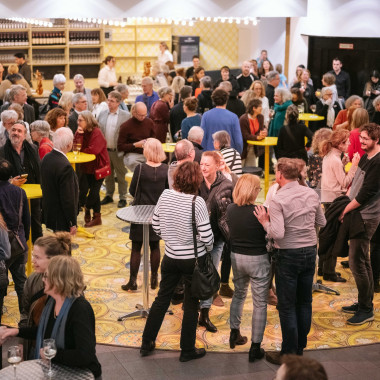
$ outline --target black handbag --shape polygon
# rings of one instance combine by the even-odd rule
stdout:
[[[140,204],[137,202],[139,202],[138,195],[139,195],[138,192],[139,185],[141,173],[142,168],[142,164],[139,164],[139,171],[137,183],[136,188],[135,195],[133,200],[131,204],[132,206]]]
[[[200,266],[198,260],[198,256],[196,234],[195,206],[196,194],[192,201],[192,219],[193,241],[196,261],[195,259],[195,263],[194,270],[191,285],[191,291],[192,297],[196,298],[200,300],[206,300],[212,297],[219,290],[220,286],[220,277],[212,261],[211,257],[210,252],[206,253],[204,262]]]

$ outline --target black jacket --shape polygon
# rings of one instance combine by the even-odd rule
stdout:
[[[211,90],[203,90],[198,96],[198,107],[197,112],[202,114],[207,111],[215,107],[213,103],[211,98],[212,92]]]
[[[344,257],[348,256],[348,240],[356,238],[363,238],[365,234],[365,227],[359,211],[354,210],[346,214],[342,224],[339,220],[339,217],[346,207],[351,202],[348,196],[340,196],[333,201],[325,214],[326,218],[326,223],[325,227],[321,228],[319,235],[319,246],[318,255],[321,256],[328,254],[338,257]]]
[[[75,136],[78,126],[77,122],[78,120],[78,113],[74,110],[73,110],[70,115],[68,119],[68,126],[72,131]]]
[[[233,113],[235,113],[239,119],[246,111],[246,108],[244,104],[241,100],[237,98],[237,96],[230,95],[228,100],[227,102],[226,109]]]
[[[324,117],[324,119],[319,121],[310,121],[309,124],[310,129],[314,132],[321,128],[323,128],[327,127],[327,121],[328,105],[324,104],[323,104],[321,100],[318,100],[316,104],[316,114],[320,116]],[[336,119],[337,115],[341,109],[339,103],[336,101],[333,106],[334,111]]]
[[[30,105],[25,103],[23,106],[24,119],[23,120],[28,123],[30,124],[35,121],[35,113],[34,108]],[[1,113],[9,108],[10,104],[11,103],[6,103],[1,107],[0,112]]]
[[[44,219],[46,226],[54,231],[70,231],[70,227],[77,225],[78,201],[79,190],[77,177],[71,165],[67,159],[63,154],[54,150],[43,157],[41,168],[41,184],[43,195],[43,199]]]
[[[173,107],[170,111],[170,130],[172,137],[173,137],[175,133],[181,129],[181,124],[182,122],[187,116],[183,109],[183,101],[181,101]]]

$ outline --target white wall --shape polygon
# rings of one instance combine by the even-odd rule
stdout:
[[[380,0],[308,0],[308,8],[307,17],[297,17],[291,19],[290,60],[289,65],[290,75],[293,76],[297,65],[302,63],[307,65],[308,37],[301,35],[344,37],[380,37]]]
[[[268,49],[268,56],[273,65],[280,63],[284,65],[286,28],[286,18],[260,18],[259,22],[257,26],[251,25],[239,25],[239,50],[238,59],[240,64],[245,60],[259,57],[261,49]]]

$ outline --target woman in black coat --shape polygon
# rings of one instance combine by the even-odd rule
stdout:
[[[138,165],[135,169],[129,191],[131,195],[135,197],[133,205],[156,205],[161,194],[168,186],[168,166],[162,163],[166,158],[162,145],[159,140],[152,138],[148,138],[145,144],[143,153],[147,161],[143,164]],[[143,226],[132,222],[129,235],[132,245],[130,263],[130,277],[129,282],[121,287],[124,291],[133,290],[137,290],[137,285],[136,281],[141,259],[141,251],[143,239]],[[156,289],[158,284],[158,270],[160,262],[159,236],[155,233],[150,225],[149,238],[149,242],[151,253],[150,259],[151,265],[151,289]]]
[[[305,148],[305,136],[308,140],[308,144],[310,144],[312,139],[312,133],[304,123],[298,121],[299,114],[298,109],[295,105],[290,105],[286,111],[285,122],[284,126],[280,129],[277,146],[278,152],[278,159],[282,157],[303,159],[306,163],[308,162],[306,149]]]

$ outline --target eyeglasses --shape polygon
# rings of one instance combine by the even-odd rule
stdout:
[[[359,136],[359,140],[368,141],[373,140],[370,138],[364,137],[360,135]]]

